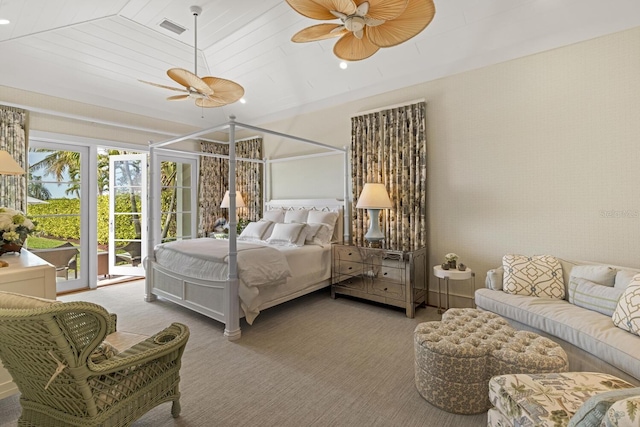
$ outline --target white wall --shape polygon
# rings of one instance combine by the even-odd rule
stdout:
[[[430,82],[269,125],[272,129],[295,132],[306,137],[341,146],[350,142],[350,116],[358,112],[424,97],[427,101],[430,261],[432,265],[441,263],[446,252],[457,252],[462,261],[478,273],[476,287],[482,286],[487,269],[499,265],[504,253],[539,254],[546,253],[569,259],[599,261],[639,268],[640,242],[640,56],[640,27],[623,32]],[[307,186],[290,186],[297,172],[280,176],[274,184],[274,194],[286,193],[288,197],[304,196]],[[337,180],[316,182],[315,188],[324,195],[341,197],[342,189]],[[468,283],[455,283],[453,292],[471,295]],[[325,164],[317,166],[337,176],[341,168],[337,161],[334,170]]]

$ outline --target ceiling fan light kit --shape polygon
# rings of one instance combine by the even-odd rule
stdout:
[[[435,6],[432,0],[286,0],[289,5],[300,14],[309,18],[319,20],[328,20],[339,19],[342,24],[319,24],[308,27],[295,34],[292,38],[293,42],[310,42],[339,37],[333,49],[335,55],[341,59],[349,61],[356,61],[368,58],[374,54],[381,48],[396,46],[414,37],[427,27],[435,15]]]
[[[194,17],[194,73],[182,68],[172,68],[167,71],[167,75],[174,81],[184,87],[178,88],[141,80],[141,82],[165,89],[182,92],[184,94],[167,97],[167,100],[172,101],[191,99],[195,99],[195,104],[199,107],[210,108],[219,107],[233,103],[241,99],[244,94],[244,88],[237,83],[230,80],[210,76],[201,78],[197,76],[197,58],[198,54],[197,45],[197,18],[202,11],[202,8],[198,6],[191,6],[190,10]]]

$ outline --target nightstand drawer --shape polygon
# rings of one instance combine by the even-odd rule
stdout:
[[[355,277],[341,276],[345,279],[334,285],[333,286],[345,289],[351,289],[359,291],[366,292],[367,290],[367,284],[366,280],[362,277]]]
[[[334,274],[340,275],[347,274],[353,276],[357,276],[362,275],[365,267],[362,263],[348,261],[338,260],[334,265]]]
[[[395,268],[383,265],[381,266],[375,266],[376,272],[375,278],[399,284],[404,284],[404,279],[405,269]]]
[[[404,300],[405,294],[405,285],[390,281],[379,279],[374,279],[371,284],[371,292],[376,295],[397,299]]]
[[[363,257],[361,252],[358,248],[354,247],[334,247],[334,260],[338,262],[354,262],[363,263]]]

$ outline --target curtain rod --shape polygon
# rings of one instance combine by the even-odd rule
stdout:
[[[356,113],[349,116],[352,118],[364,115],[371,114],[386,110],[403,107],[415,104],[422,102],[426,102],[426,98],[418,99],[404,102],[404,103],[385,106],[370,110]]]

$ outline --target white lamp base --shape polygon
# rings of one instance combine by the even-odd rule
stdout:
[[[373,244],[378,243],[384,240],[384,235],[380,229],[379,224],[379,215],[380,209],[368,209],[370,220],[369,230],[367,232],[364,237],[369,242]]]

